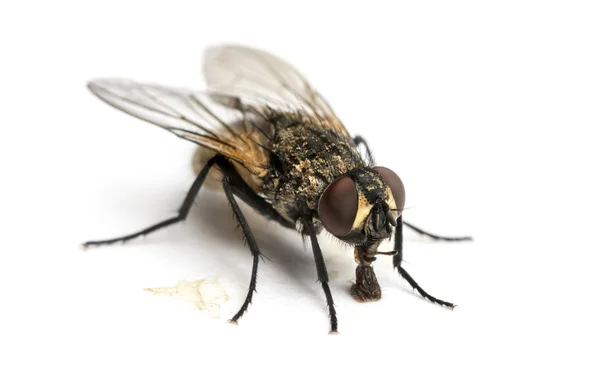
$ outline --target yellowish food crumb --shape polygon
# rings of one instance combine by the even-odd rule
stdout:
[[[230,299],[222,285],[216,277],[213,278],[190,281],[181,280],[175,286],[169,287],[145,288],[144,290],[156,295],[170,296],[176,299],[192,303],[197,309],[207,311],[211,317],[216,318],[220,317],[222,306]]]

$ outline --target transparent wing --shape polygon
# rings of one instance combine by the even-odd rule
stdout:
[[[247,121],[243,112],[238,109],[232,108],[232,104],[227,105],[217,103],[212,96],[186,89],[147,84],[125,79],[99,79],[89,82],[88,87],[97,96],[110,105],[124,112],[162,128],[182,138],[213,150],[243,165],[252,173],[259,175],[263,173],[267,163],[262,156],[255,154],[263,151],[258,144],[251,138],[256,128],[250,124],[236,127],[244,127],[240,129],[235,129],[227,123]],[[235,100],[238,98],[229,96],[220,96],[220,101]]]
[[[299,110],[314,114],[319,117],[322,124],[335,130],[349,139],[351,137],[332,109],[322,96],[316,91],[302,74],[291,65],[269,53],[260,50],[242,46],[230,45],[211,47],[205,51],[204,73],[210,91],[223,94],[239,96],[246,104],[257,105],[256,97],[262,102],[267,102],[270,106],[284,110]]]

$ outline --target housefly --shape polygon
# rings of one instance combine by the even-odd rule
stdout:
[[[326,101],[293,66],[266,52],[244,46],[222,45],[205,50],[204,73],[208,87],[201,92],[121,79],[93,79],[88,86],[92,93],[113,107],[166,130],[179,137],[199,145],[192,160],[196,177],[180,207],[177,215],[132,234],[112,239],[89,241],[84,246],[96,246],[128,241],[182,221],[187,217],[194,199],[203,185],[216,186],[222,190],[244,235],[253,258],[250,284],[244,303],[230,321],[236,324],[250,305],[256,288],[257,272],[261,251],[238,204],[238,200],[243,201],[261,215],[286,227],[295,229],[311,241],[318,279],[324,292],[329,313],[331,332],[337,332],[338,324],[326,266],[317,237],[324,230],[343,242],[354,247],[356,278],[350,292],[355,299],[362,302],[381,299],[381,290],[372,265],[378,255],[393,255],[393,266],[423,298],[451,309],[453,304],[436,298],[424,291],[402,266],[403,225],[436,239],[468,241],[469,237],[447,238],[428,233],[404,221],[402,215],[405,199],[405,188],[399,176],[390,169],[375,165],[370,149],[362,137],[351,135]],[[380,243],[394,236],[394,251],[378,251]],[[364,145],[364,157],[358,149]]]

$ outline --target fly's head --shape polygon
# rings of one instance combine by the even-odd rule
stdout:
[[[357,169],[339,177],[327,187],[321,196],[318,209],[319,217],[326,230],[341,240],[354,245],[370,246],[377,245],[383,240],[391,237],[397,219],[402,212],[405,202],[405,191],[402,181],[393,171],[384,167],[374,167]]]

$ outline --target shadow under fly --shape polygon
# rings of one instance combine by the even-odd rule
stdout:
[[[217,187],[222,190],[253,256],[250,284],[244,303],[230,321],[236,323],[247,310],[255,291],[261,250],[238,203],[239,199],[263,216],[287,228],[297,230],[311,245],[318,278],[324,292],[330,319],[330,332],[337,332],[338,323],[327,270],[317,237],[324,229],[341,241],[354,247],[356,281],[351,288],[351,295],[360,302],[378,300],[381,296],[381,290],[372,266],[378,255],[392,255],[393,266],[420,295],[432,302],[450,308],[455,306],[451,303],[435,298],[423,290],[402,266],[403,225],[435,239],[446,240],[470,240],[470,237],[449,238],[433,235],[403,221],[402,213],[405,202],[405,190],[401,179],[390,169],[376,165],[366,142],[361,136],[351,136],[325,100],[294,67],[266,52],[242,46],[225,45],[209,48],[205,54],[204,72],[208,88],[203,92],[119,79],[100,79],[91,81],[88,86],[95,95],[114,107],[168,131],[199,146],[193,160],[196,177],[181,205],[177,215],[135,233],[117,238],[85,242],[85,246],[101,245],[127,241],[184,220],[187,216],[197,194],[203,186]],[[394,237],[393,251],[378,251],[379,243]],[[361,156],[358,147],[364,147],[365,155]]]

